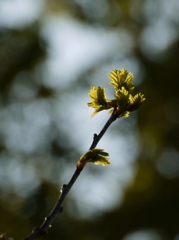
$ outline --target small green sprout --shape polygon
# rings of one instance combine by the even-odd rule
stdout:
[[[111,80],[111,82],[109,84],[114,86],[115,90],[117,91],[123,87],[128,91],[133,91],[135,86],[132,82],[134,78],[133,74],[124,69],[118,70],[114,69],[114,71],[113,69],[109,75],[108,75]]]
[[[89,107],[92,107],[96,110],[92,113],[91,117],[92,117],[99,112],[103,110],[106,110],[111,109],[109,113],[111,113],[115,114],[118,118],[123,116],[127,117],[131,111],[137,110],[145,99],[143,94],[139,93],[134,96],[131,95],[131,93],[134,89],[135,85],[132,83],[133,79],[133,74],[124,69],[119,70],[113,69],[109,75],[109,77],[111,80],[109,84],[113,86],[115,91],[114,95],[115,99],[109,100],[107,98],[105,92],[105,88],[101,88],[99,85],[96,89],[96,87],[91,87],[91,89],[88,95],[90,96],[91,100],[88,104]]]
[[[106,152],[103,151],[105,150],[98,148],[97,148],[87,151],[84,155],[83,154],[77,163],[77,167],[78,169],[82,169],[88,162],[91,162],[97,165],[99,164],[103,164],[101,165],[105,166],[107,165],[110,164],[109,157],[108,159],[109,154]]]
[[[99,112],[100,111],[104,110],[109,109],[111,108],[110,103],[109,105],[107,98],[106,100],[105,88],[101,88],[99,85],[97,88],[93,87],[91,87],[91,89],[88,95],[91,97],[91,102],[89,103],[88,104],[89,107],[93,107],[95,110],[91,116],[93,116]]]

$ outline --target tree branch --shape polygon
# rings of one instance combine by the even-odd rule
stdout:
[[[115,121],[117,117],[116,118],[115,114],[111,114],[110,118],[108,120],[101,131],[98,135],[96,134],[94,134],[94,138],[92,143],[89,149],[90,150],[95,148],[102,137],[109,127],[113,121]]]
[[[70,190],[75,182],[79,176],[83,168],[80,169],[78,168],[77,167],[72,177],[67,185],[64,184],[61,188],[61,193],[58,200],[50,214],[46,217],[43,223],[40,227],[36,227],[29,236],[28,236],[23,240],[33,240],[38,238],[48,233],[48,229],[52,226],[51,225],[58,214],[62,212],[63,208],[62,209],[62,204],[64,201]],[[92,143],[89,149],[90,150],[95,148],[100,140],[111,124],[113,122],[117,119],[117,115],[115,113],[115,108],[113,112],[101,131],[98,135],[96,134],[94,134],[93,142]]]

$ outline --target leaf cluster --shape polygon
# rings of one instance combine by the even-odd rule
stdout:
[[[96,87],[92,86],[90,91],[88,95],[90,96],[91,100],[88,104],[89,107],[93,107],[95,109],[91,116],[91,117],[103,110],[106,110],[111,109],[110,112],[116,115],[116,117],[128,116],[131,111],[137,110],[145,99],[143,94],[139,93],[133,96],[131,93],[134,89],[135,85],[132,82],[134,78],[132,73],[129,72],[125,69],[123,69],[119,70],[113,69],[109,75],[109,78],[112,80],[108,83],[113,86],[115,91],[114,95],[115,99],[110,100],[106,98],[105,88],[101,88],[100,86]]]

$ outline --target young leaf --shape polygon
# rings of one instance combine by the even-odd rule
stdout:
[[[122,89],[118,89],[114,95],[117,100],[120,101],[124,101],[122,102],[127,101],[128,101],[130,93],[129,95],[129,92],[123,87],[120,88]]]
[[[109,154],[108,153],[103,151],[103,149],[97,148],[90,150],[83,155],[81,157],[77,163],[77,168],[83,169],[82,168],[89,162],[91,162],[95,164],[102,164],[104,166],[108,165],[109,163],[110,165],[109,157],[108,159]]]
[[[112,81],[108,84],[114,85],[113,86],[115,89],[117,91],[123,87],[128,91],[129,91],[129,92],[133,90],[135,85],[132,83],[134,76],[133,78],[133,74],[124,69],[119,70],[113,69],[109,75],[109,77],[111,80]]]
[[[116,92],[114,95],[116,99],[115,113],[114,111],[114,113],[118,118],[123,116],[127,117],[129,116],[129,112],[128,114],[127,110],[129,103],[129,99],[130,95],[128,91],[123,87],[117,91]]]
[[[132,111],[134,111],[138,109],[141,105],[144,100],[145,102],[145,98],[143,94],[139,93],[137,94],[133,97],[131,94],[129,99],[130,103],[127,109],[127,110],[131,112]]]
[[[111,107],[108,103],[106,98],[105,89],[106,88],[101,88],[99,85],[96,89],[96,87],[91,87],[91,89],[88,95],[90,96],[91,100],[92,101],[87,104],[90,107],[92,107],[96,110],[92,113],[91,117],[98,113],[100,111],[111,108]]]

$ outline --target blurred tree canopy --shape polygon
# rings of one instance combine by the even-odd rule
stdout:
[[[107,0],[89,1],[77,0],[55,1],[40,1],[29,3],[31,1],[0,1],[0,161],[0,233],[16,239],[22,239],[30,233],[34,227],[40,225],[45,217],[51,210],[59,195],[60,184],[64,184],[64,176],[67,182],[82,152],[71,136],[75,132],[75,137],[88,146],[87,137],[80,139],[77,129],[68,124],[67,118],[60,117],[66,112],[73,123],[74,115],[65,104],[65,99],[73,93],[72,97],[82,92],[87,96],[90,85],[99,85],[104,75],[108,69],[127,67],[128,71],[134,71],[137,84],[137,91],[144,93],[146,100],[142,107],[134,117],[137,125],[133,125],[131,120],[123,120],[137,130],[136,141],[140,145],[132,163],[133,175],[128,183],[124,185],[121,199],[109,210],[104,210],[91,217],[81,217],[79,206],[70,194],[65,204],[63,214],[56,219],[46,239],[106,239],[122,239],[127,240],[154,239],[178,239],[179,231],[179,146],[178,142],[179,130],[179,96],[178,92],[179,86],[179,51],[178,28],[179,22],[177,1],[158,0],[154,1]],[[58,25],[63,16],[68,25],[70,19],[84,28],[101,29],[108,35],[111,30],[114,34],[120,34],[115,47],[111,44],[110,51],[93,61],[84,56],[87,62],[75,71],[78,76],[74,77],[73,69],[64,65],[65,59],[51,66],[49,58],[57,56],[48,49],[53,48],[48,40],[56,34],[50,28],[52,22]],[[73,31],[64,37],[63,24],[59,29],[60,37],[70,41],[71,49],[65,49],[69,56],[69,61],[73,51],[77,54],[73,66],[78,63],[80,56],[73,45],[75,36]],[[35,13],[35,4],[39,5],[39,12],[30,17],[22,13],[27,6]],[[53,71],[65,72],[73,80],[69,83],[65,78],[52,75]],[[113,127],[112,134],[123,134],[117,126],[119,122]],[[99,178],[102,170],[96,170],[90,169],[92,176],[99,173]],[[99,38],[99,48],[105,40],[103,33]],[[63,57],[63,48],[56,39],[60,49],[58,53]],[[83,110],[79,117],[89,114]],[[71,107],[76,108],[75,104],[70,99]],[[46,25],[50,29],[45,33]],[[79,201],[84,196],[78,195]],[[94,48],[92,41],[90,51]],[[109,48],[106,44],[103,51]],[[104,174],[108,175],[108,167]],[[108,195],[112,194],[108,188]],[[94,200],[96,195],[91,195]],[[135,235],[139,231],[141,235]],[[61,85],[57,85],[58,80]],[[115,157],[120,158],[120,154]],[[118,194],[116,189],[116,199]]]

